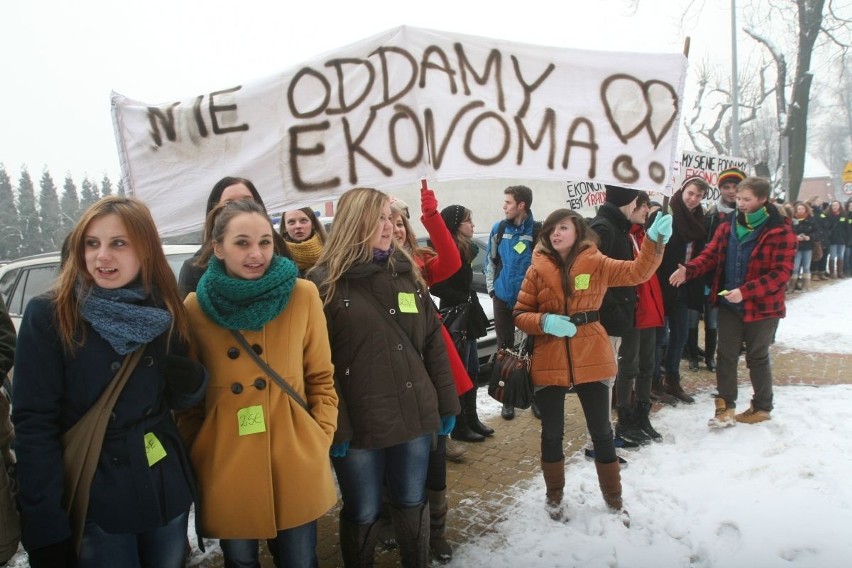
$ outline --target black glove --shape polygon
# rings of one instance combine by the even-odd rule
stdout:
[[[31,568],[75,568],[78,566],[77,557],[71,538],[34,550],[28,551],[29,561]]]
[[[161,364],[161,369],[170,388],[175,392],[179,394],[191,394],[197,391],[203,382],[206,373],[205,368],[201,364],[186,357],[175,355],[165,355]]]

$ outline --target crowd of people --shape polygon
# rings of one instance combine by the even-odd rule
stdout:
[[[174,278],[161,249],[154,221],[145,205],[131,198],[107,197],[92,205],[70,233],[57,285],[28,304],[17,336],[0,301],[0,374],[15,366],[11,402],[15,454],[7,415],[0,418],[0,491],[12,482],[7,472],[17,467],[20,537],[33,568],[122,566],[163,567],[186,565],[188,531],[219,540],[226,567],[259,567],[260,541],[265,541],[276,566],[317,566],[317,521],[337,503],[335,480],[343,501],[339,519],[340,552],[345,567],[372,566],[377,545],[398,547],[403,567],[453,559],[447,538],[447,459],[463,460],[464,445],[500,435],[477,414],[478,340],[489,324],[473,288],[474,226],[472,209],[458,203],[439,208],[435,192],[423,185],[420,220],[428,235],[427,247],[417,244],[407,203],[372,188],[354,188],[340,197],[333,229],[327,234],[310,207],[285,212],[277,232],[252,181],[228,176],[214,184],[206,205],[202,246]],[[560,208],[538,223],[532,214],[532,189],[513,185],[503,192],[503,219],[492,225],[486,247],[486,286],[493,303],[498,348],[513,349],[520,334],[528,338],[534,413],[541,423],[540,461],[548,515],[559,522],[570,518],[563,500],[565,397],[577,395],[588,430],[587,456],[594,461],[604,504],[630,526],[622,496],[620,447],[637,447],[664,439],[651,423],[653,402],[693,404],[680,371],[684,355],[693,371],[702,357],[718,384],[710,428],[770,420],[773,404],[769,349],[789,292],[808,289],[811,275],[843,278],[852,272],[852,203],[774,205],[768,181],[731,168],[719,176],[720,199],[706,210],[702,203],[711,187],[699,177],[685,180],[664,210],[640,190],[610,185],[594,219]],[[102,405],[101,393],[120,385],[94,448],[93,471],[82,498],[70,498],[63,460],[69,430]],[[737,413],[737,361],[744,352],[754,392],[747,409]],[[465,314],[452,335],[440,318]],[[0,503],[0,518],[18,517],[13,502]],[[512,421],[517,409],[506,404],[501,418]],[[704,321],[704,352],[698,346],[698,324]],[[0,412],[10,413],[4,390]]]

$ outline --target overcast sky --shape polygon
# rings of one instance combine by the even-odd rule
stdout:
[[[730,0],[696,0],[687,20],[681,21],[680,1],[643,0],[635,11],[628,0],[596,0],[592,2],[441,0],[418,2],[367,0],[360,2],[293,2],[198,0],[147,0],[143,2],[32,0],[0,2],[0,73],[3,83],[0,101],[0,157],[15,185],[23,163],[36,180],[46,164],[58,183],[68,170],[78,183],[84,173],[99,180],[106,171],[115,182],[120,175],[108,99],[112,91],[152,104],[183,98],[273,74],[312,57],[396,26],[407,25],[552,46],[640,52],[681,52],[685,36],[691,36],[690,61],[694,64],[712,55],[722,66],[730,62]]]

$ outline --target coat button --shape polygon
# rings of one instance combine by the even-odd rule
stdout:
[[[401,351],[402,349],[403,351],[403,346],[402,344],[398,344],[397,347],[397,349]]]
[[[262,346],[258,344],[253,344],[252,346],[252,350],[257,354],[259,355],[262,354],[263,350]]]
[[[143,366],[148,367],[152,367],[154,363],[154,361],[153,357],[149,356],[144,356],[141,362]]]
[[[232,393],[236,394],[240,394],[243,390],[243,386],[239,383],[234,383],[231,385],[231,389]]]
[[[227,354],[230,359],[236,359],[239,357],[240,353],[239,349],[235,348],[236,347],[232,347],[228,349]]]
[[[266,387],[267,383],[265,379],[261,378],[257,378],[254,382],[255,389],[262,390]]]
[[[392,316],[393,315],[396,313],[396,310],[392,308],[390,310],[389,308],[389,312]]]
[[[408,388],[412,388],[413,386],[412,382],[408,381],[407,383],[406,381],[406,387]]]
[[[114,413],[116,412],[111,412],[110,415],[110,419],[113,423],[114,422],[117,420],[117,415]]]
[[[114,361],[110,363],[110,370],[114,372],[117,372],[121,366],[121,363],[118,361]]]
[[[120,462],[119,458],[115,457],[112,457],[110,460],[111,465],[116,468],[120,466]]]
[[[154,409],[150,406],[148,406],[143,410],[144,416],[150,416],[153,410]]]

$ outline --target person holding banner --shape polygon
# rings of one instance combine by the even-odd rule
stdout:
[[[198,494],[187,451],[171,413],[198,403],[203,398],[208,376],[204,368],[188,358],[189,323],[173,276],[162,250],[156,227],[147,206],[136,200],[112,195],[95,203],[84,213],[69,237],[69,257],[53,290],[28,302],[18,336],[12,407],[15,426],[20,508],[22,513],[23,540],[32,568],[139,566],[149,568],[183,568],[189,511]],[[63,436],[98,402],[105,389],[119,388],[123,376],[126,380],[110,413],[85,508],[72,510],[82,514],[69,515],[64,501],[68,498],[63,480]],[[72,525],[71,518],[85,518],[83,526]],[[85,495],[85,482],[75,488]]]
[[[320,254],[327,238],[326,232],[313,210],[309,206],[300,209],[285,211],[282,217],[280,231],[281,235],[287,244],[287,248],[302,275],[314,265]]]
[[[715,402],[715,413],[708,423],[710,427],[735,426],[738,422],[752,424],[770,419],[773,406],[772,374],[769,350],[779,321],[785,314],[785,287],[791,276],[797,241],[789,218],[783,217],[775,206],[768,201],[771,188],[768,179],[748,177],[739,183],[737,196],[738,212],[734,218],[721,224],[712,240],[702,253],[687,263],[680,263],[669,279],[670,285],[680,288],[688,280],[702,281],[698,278],[712,271],[714,275],[711,291],[712,301],[720,306],[718,362],[716,375],[718,392]],[[750,407],[742,413],[735,414],[737,395],[737,365],[743,341],[746,348],[746,360],[754,392]]]
[[[608,333],[601,323],[599,310],[606,292],[611,286],[634,286],[652,277],[663,258],[656,241],[659,236],[664,244],[671,234],[671,215],[659,215],[650,228],[636,260],[617,260],[606,257],[597,249],[596,236],[580,213],[566,209],[560,209],[550,214],[544,222],[531,264],[522,283],[514,311],[515,322],[521,330],[534,338],[530,373],[541,414],[541,467],[546,486],[546,509],[553,520],[564,521],[565,517],[562,501],[565,481],[563,449],[565,397],[570,387],[578,395],[594,447],[598,480],[606,505],[611,509],[622,514],[626,525],[629,519],[623,507],[620,471],[611,424],[611,387],[619,369]]]
[[[705,244],[707,232],[704,211],[700,203],[711,187],[701,177],[693,177],[685,180],[670,200],[673,229],[672,237],[665,251],[658,273],[664,300],[665,311],[668,328],[668,338],[664,358],[665,375],[664,379],[665,389],[668,394],[685,403],[694,403],[694,398],[685,392],[682,386],[679,366],[683,350],[688,338],[688,328],[689,310],[701,310],[704,303],[704,287],[702,282],[696,281],[685,287],[674,287],[669,282],[669,276],[678,266],[696,257]]]
[[[429,539],[430,516],[425,490],[429,454],[435,434],[449,435],[459,409],[458,396],[438,318],[428,296],[428,290],[413,258],[402,248],[394,245],[389,196],[372,188],[352,188],[339,199],[334,228],[315,267],[306,275],[319,286],[329,328],[336,389],[340,396],[339,416],[331,456],[344,503],[340,515],[340,545],[345,567],[372,566],[384,485],[387,489],[391,513],[404,567],[427,566],[430,560]]]
[[[207,200],[205,218],[217,206],[237,200],[248,199],[255,201],[265,208],[263,201],[256,187],[250,180],[238,177],[226,176],[219,180],[212,189]],[[190,293],[196,290],[198,282],[206,269],[208,258],[203,257],[202,253],[206,250],[208,255],[210,249],[203,246],[193,256],[184,262],[179,273],[178,284],[181,295],[185,298]],[[276,233],[274,237],[275,250],[278,255],[290,258],[291,256],[283,239]],[[202,238],[202,244],[209,243],[209,235],[204,234]]]

